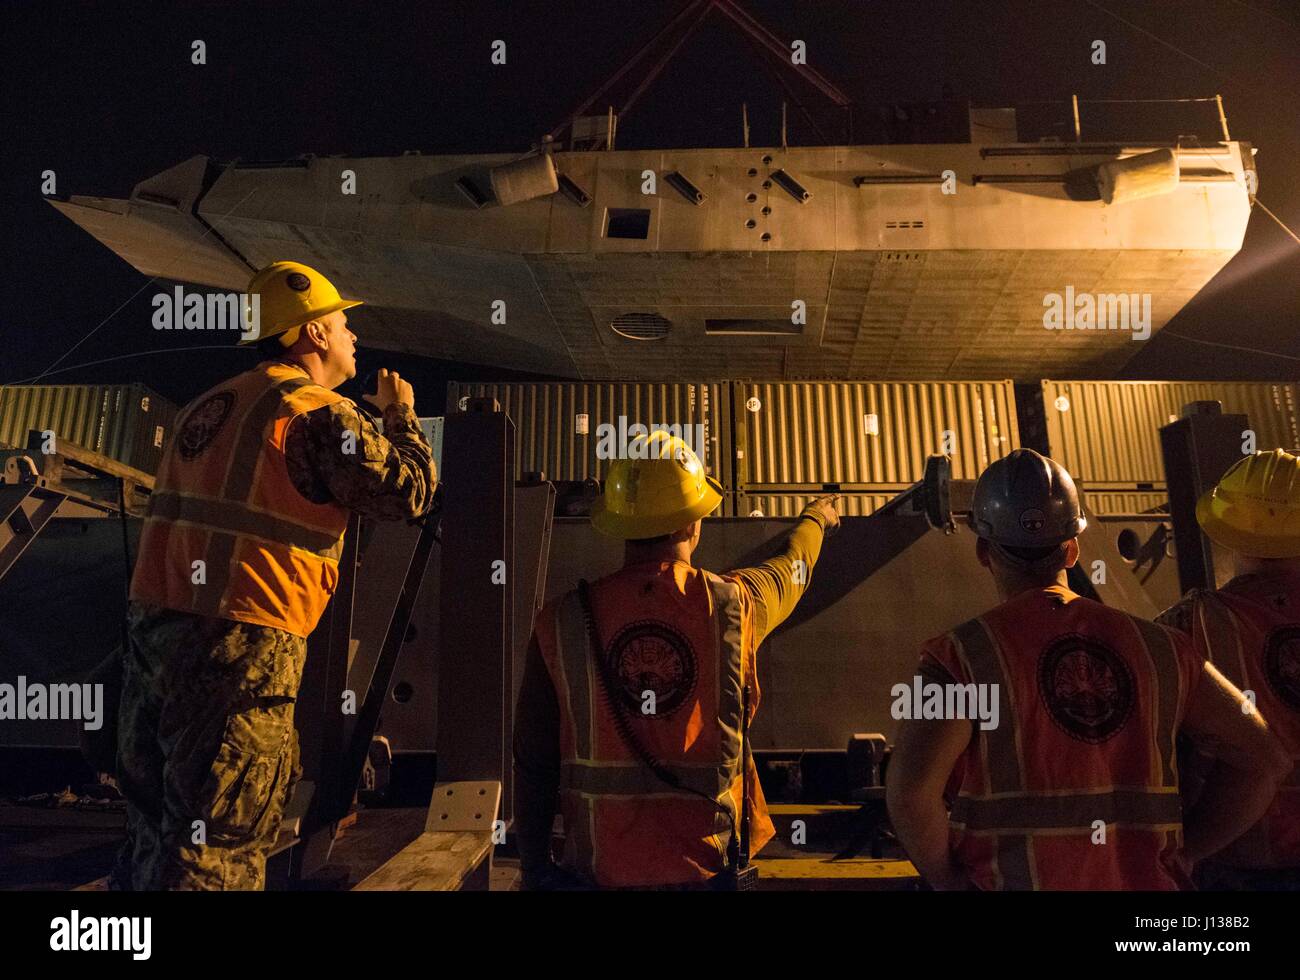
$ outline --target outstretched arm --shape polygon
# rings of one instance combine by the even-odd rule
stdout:
[[[735,570],[729,574],[740,581],[754,601],[755,646],[792,613],[809,585],[813,568],[818,559],[825,533],[839,525],[839,518],[834,506],[837,494],[816,499],[804,509],[794,527],[781,554],[754,567]]]

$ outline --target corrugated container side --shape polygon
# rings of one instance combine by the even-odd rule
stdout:
[[[974,480],[988,464],[1019,446],[1013,382],[991,382],[824,382],[737,383],[733,388],[739,484],[743,489],[802,484],[908,485],[922,478],[926,456],[944,451],[944,432],[952,433],[953,478]]]
[[[1139,484],[1164,484],[1165,478],[1158,429],[1180,417],[1183,406],[1194,401],[1221,401],[1225,414],[1247,414],[1259,450],[1300,447],[1300,385],[1294,383],[1094,381],[1043,381],[1041,388],[1051,455],[1080,481],[1109,487]]]
[[[728,495],[725,516],[774,518],[797,517],[807,505],[822,494],[734,493]],[[896,494],[890,493],[842,493],[836,503],[836,509],[841,516],[858,517],[869,516],[884,507]]]
[[[1102,516],[1138,515],[1158,512],[1167,515],[1169,507],[1166,493],[1146,491],[1085,491],[1084,496],[1085,505],[1092,513]]]
[[[810,492],[802,494],[762,493],[729,493],[725,516],[748,517],[795,517],[813,500],[823,494]],[[1168,514],[1168,500],[1163,492],[1088,492],[1085,497],[1086,505],[1093,514],[1104,517],[1116,517],[1129,515]],[[891,492],[883,493],[848,492],[840,494],[836,507],[841,516],[869,516],[882,508],[897,495]]]
[[[133,466],[151,474],[156,472],[161,462],[164,449],[173,432],[180,409],[173,403],[142,385],[136,384],[131,386],[130,396],[133,400],[127,418],[135,420],[136,433],[133,444],[125,451]]]
[[[611,460],[597,454],[609,448],[619,451],[631,425],[677,426],[702,459],[707,472],[729,489],[733,486],[729,392],[725,383],[492,383],[453,382],[448,385],[447,413],[460,411],[465,400],[476,397],[494,397],[516,425],[516,473],[543,472],[550,481],[604,479]]]
[[[29,430],[52,430],[57,440],[66,440],[96,452],[101,443],[100,428],[104,410],[102,389],[86,386],[61,388],[56,386],[6,386],[0,389],[0,439],[16,447],[26,447]]]
[[[0,386],[0,441],[18,447],[26,447],[29,430],[54,431],[56,442],[65,441],[150,473],[156,472],[166,440],[170,436],[177,412],[176,406],[141,384],[124,385]]]

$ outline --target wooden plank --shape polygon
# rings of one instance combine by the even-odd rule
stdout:
[[[921,880],[912,863],[905,860],[876,860],[868,858],[857,858],[835,861],[827,857],[757,859],[753,862],[759,871],[759,889],[777,891],[835,890],[878,891],[916,890]]]
[[[356,891],[458,891],[467,879],[488,857],[493,846],[491,832],[426,832],[404,848],[357,886]]]
[[[753,863],[760,868],[760,880],[765,878],[806,879],[849,879],[920,878],[915,868],[908,860],[876,860],[864,858],[856,858],[834,861],[821,858],[799,858],[757,859]]]
[[[129,483],[150,491],[154,488],[155,477],[146,472],[132,467],[113,458],[92,451],[72,443],[59,440],[57,444],[57,454],[76,467],[91,473],[123,479]],[[28,449],[39,451],[41,446],[41,437],[39,432],[29,432]]]

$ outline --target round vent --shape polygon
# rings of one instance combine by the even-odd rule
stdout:
[[[663,340],[671,330],[671,321],[657,314],[635,312],[621,314],[613,318],[610,324],[611,329],[616,333],[628,339],[642,341]]]

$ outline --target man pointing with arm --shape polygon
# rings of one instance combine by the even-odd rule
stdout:
[[[623,569],[591,585],[589,597],[574,591],[541,611],[527,657],[515,723],[516,825],[525,888],[546,888],[573,881],[603,888],[709,889],[726,880],[738,861],[735,838],[747,811],[751,819],[749,850],[756,853],[775,834],[751,758],[741,750],[741,732],[760,704],[754,655],[765,636],[789,616],[806,590],[826,532],[840,523],[830,496],[811,503],[797,521],[781,555],[757,566],[719,576],[694,566],[690,558],[700,540],[703,519],[721,502],[720,489],[685,442],[660,431],[634,442],[628,458],[615,461],[591,519],[597,530],[626,541]],[[557,804],[565,822],[565,847],[557,868],[549,847]],[[636,740],[677,784],[666,783],[638,757],[631,740]]]

